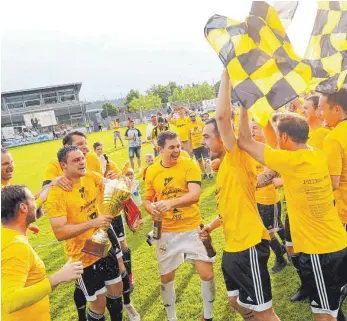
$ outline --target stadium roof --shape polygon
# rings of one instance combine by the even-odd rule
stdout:
[[[11,91],[2,92],[1,95],[8,95],[24,93],[40,91],[40,90],[44,90],[56,88],[66,87],[77,86],[77,90],[80,91],[82,84],[82,82],[77,82],[75,83],[70,83],[66,84],[54,85],[49,86],[26,89]]]

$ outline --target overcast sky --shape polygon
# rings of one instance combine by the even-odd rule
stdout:
[[[75,0],[61,0],[57,2],[44,0],[16,1],[12,0],[4,2],[2,15],[3,33],[1,51],[1,90],[6,91],[75,82],[83,82],[80,98],[90,100],[116,98],[126,94],[132,87],[143,92],[153,84],[165,84],[172,79],[180,84],[207,81],[211,84],[218,81],[223,67],[217,56],[204,37],[204,27],[208,19],[214,14],[221,14],[242,22],[250,10],[251,2],[244,0],[186,0],[164,1],[160,0],[100,1],[90,4],[85,1]],[[316,10],[315,1],[306,1],[300,4],[295,19],[289,28],[288,33],[297,53],[303,55],[312,28]]]

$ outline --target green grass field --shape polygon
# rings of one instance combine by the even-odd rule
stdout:
[[[149,247],[145,241],[146,235],[151,229],[151,218],[143,211],[145,225],[136,233],[128,232],[127,241],[133,253],[133,270],[135,277],[135,290],[132,296],[133,303],[144,321],[166,321],[166,313],[161,302],[160,289],[160,282],[155,255],[155,247]],[[32,191],[38,191],[42,183],[45,169],[48,163],[55,158],[58,150],[61,146],[61,140],[57,140],[38,144],[10,149],[15,161],[15,173],[12,183],[27,184]],[[289,298],[294,294],[298,286],[298,279],[292,266],[287,266],[284,271],[272,277],[273,300],[274,308],[282,321],[304,321],[313,320],[309,305],[305,303],[293,304],[289,302]],[[197,274],[190,264],[185,263],[177,272],[175,281],[178,319],[184,321],[197,321],[202,313],[202,301],[200,297],[200,282]],[[38,235],[29,235],[30,241],[34,248],[45,263],[49,275],[58,270],[65,262],[63,251],[63,243],[56,241],[46,216],[37,222],[41,230]],[[217,282],[217,295],[214,305],[214,321],[242,320],[229,306],[220,267],[224,241],[222,230],[213,232],[213,239],[218,253],[215,265],[215,275]],[[52,320],[57,321],[77,320],[72,294],[74,289],[74,284],[66,284],[58,287],[50,296]],[[201,214],[204,222],[208,223],[217,215],[214,194],[214,181],[204,181],[202,185],[202,194],[200,200]],[[103,142],[105,150],[111,150],[113,146],[113,136],[111,131],[107,132],[88,134],[89,147],[97,141]],[[127,148],[123,148],[109,154],[110,158],[120,166],[127,160]],[[142,150],[142,156],[152,151],[151,144],[144,144]],[[138,177],[143,191],[144,185],[142,179],[139,174]],[[141,131],[145,134],[145,126],[138,126]],[[268,265],[273,265],[273,255]],[[347,311],[346,302],[343,309]]]

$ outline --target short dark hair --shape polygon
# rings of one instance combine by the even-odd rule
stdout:
[[[347,113],[347,90],[343,88],[339,91],[335,93],[331,94],[323,94],[323,96],[327,97],[327,101],[330,106],[330,107],[337,106],[341,106],[345,113]]]
[[[211,118],[209,119],[205,122],[205,126],[209,124],[213,124],[214,128],[214,132],[215,136],[220,136],[220,133],[218,128],[217,123],[215,118]]]
[[[24,185],[8,185],[2,189],[1,194],[1,222],[5,224],[16,220],[18,216],[19,207],[21,203],[27,203],[27,194],[26,189],[28,188]]]
[[[207,112],[205,112],[201,115],[208,115],[209,117],[209,113]]]
[[[151,114],[150,118],[156,118],[157,116],[153,114]]]
[[[86,138],[85,134],[79,131],[73,131],[65,135],[62,141],[62,142],[64,146],[67,145],[72,145],[73,140],[73,136],[80,136]]]
[[[103,145],[99,142],[95,142],[93,145],[93,147],[94,150],[98,147]]]
[[[170,140],[174,139],[178,137],[177,133],[176,133],[172,131],[162,131],[159,135],[157,141],[159,147],[164,148],[166,141],[166,140]]]
[[[313,104],[315,110],[317,110],[319,106],[319,96],[317,95],[312,95],[305,99],[307,101],[311,101]]]
[[[160,117],[157,118],[158,123],[161,122],[165,122],[164,118],[160,116]]]
[[[1,148],[1,153],[4,154],[8,153],[9,152],[6,148],[2,147]]]
[[[293,142],[300,144],[301,143],[306,143],[308,139],[309,135],[309,127],[305,119],[299,115],[294,113],[289,113],[291,114],[284,114],[280,117],[278,125],[278,130],[281,136],[284,132],[285,133],[293,140]]]
[[[64,146],[58,151],[57,156],[59,163],[67,163],[67,158],[68,154],[72,151],[80,151],[80,149],[76,146]]]

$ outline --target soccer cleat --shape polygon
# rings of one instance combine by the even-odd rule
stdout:
[[[212,318],[206,319],[205,320],[204,316],[201,316],[200,319],[200,321],[213,321],[213,319]]]
[[[300,287],[297,292],[290,300],[292,302],[301,302],[306,301],[307,297],[306,293],[304,292],[303,287]]]
[[[124,305],[124,307],[126,311],[128,319],[128,321],[141,321],[141,318],[139,314],[131,303],[128,305]]]
[[[202,179],[207,179],[208,177],[206,173],[204,175],[203,173]]]
[[[212,174],[209,174],[208,177],[208,179],[212,180],[214,177]]]
[[[270,271],[268,272],[271,274],[275,274],[283,270],[287,264],[287,261],[284,259],[281,260],[283,261],[277,261],[277,259],[274,265]]]

